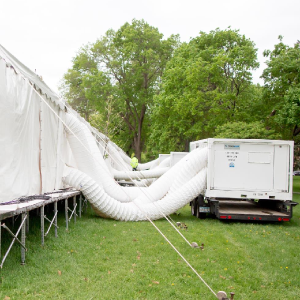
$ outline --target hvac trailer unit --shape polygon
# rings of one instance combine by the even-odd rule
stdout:
[[[190,203],[192,214],[200,218],[204,218],[209,214],[215,215],[218,219],[231,220],[274,221],[288,221],[291,219],[293,206],[299,204],[292,201],[293,175],[293,153],[294,143],[293,141],[241,139],[213,139],[211,138],[190,143],[190,151],[199,148],[208,147],[208,158],[207,187],[203,195],[200,195]]]

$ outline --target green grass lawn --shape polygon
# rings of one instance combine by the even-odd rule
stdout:
[[[149,222],[128,223],[102,219],[89,210],[76,223],[70,222],[69,231],[65,231],[63,213],[59,218],[59,236],[56,240],[53,230],[46,239],[44,248],[40,244],[40,229],[38,217],[31,217],[30,230],[25,244],[29,248],[26,258],[26,265],[20,266],[20,246],[14,246],[12,252],[8,257],[1,272],[0,291],[0,299],[162,299],[217,299],[166,242]],[[182,208],[179,215],[171,215],[175,222],[184,222],[189,228],[181,231],[190,242],[204,243],[204,250],[189,247],[165,219],[154,222],[199,273],[215,292],[225,290],[229,296],[231,291],[236,294],[235,299],[278,299],[282,300],[299,299],[300,291],[300,265],[299,261],[300,239],[300,205],[295,208],[293,220],[285,223],[262,223],[228,222],[212,219],[199,220],[191,216],[189,206]],[[2,229],[2,254],[10,239]],[[295,177],[295,191],[300,191],[300,177]],[[300,202],[300,195],[295,195],[294,201]]]

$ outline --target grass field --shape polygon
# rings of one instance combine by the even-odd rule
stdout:
[[[46,238],[44,248],[40,244],[40,231],[39,218],[31,217],[30,231],[26,241],[29,250],[26,257],[26,265],[20,266],[20,246],[14,246],[1,271],[0,292],[0,300],[19,299],[196,299],[217,299],[158,233],[149,222],[129,223],[100,219],[89,209],[76,224],[70,222],[69,231],[65,231],[64,218],[62,214],[59,218],[59,236],[56,240],[53,232]],[[190,242],[204,243],[204,249],[190,248],[165,219],[154,222],[199,273],[215,292],[222,290],[235,293],[235,299],[278,299],[282,300],[299,299],[300,293],[300,265],[299,261],[300,239],[300,205],[295,208],[293,220],[285,223],[261,223],[227,222],[212,219],[200,220],[191,216],[189,205],[179,211],[179,215],[172,215],[174,221],[184,222],[189,228],[181,231]],[[294,191],[300,192],[300,177],[294,177]],[[3,252],[10,239],[2,229]],[[300,202],[300,195],[295,195],[294,201]]]

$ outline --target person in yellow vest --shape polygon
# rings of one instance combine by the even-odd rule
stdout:
[[[130,163],[132,167],[133,172],[134,171],[137,171],[138,161],[137,157],[136,159],[134,152],[131,156],[131,163]]]

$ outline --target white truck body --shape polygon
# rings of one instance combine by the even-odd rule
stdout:
[[[178,162],[189,153],[187,152],[171,152],[170,155],[170,165],[171,167],[175,165]]]
[[[169,163],[168,166],[171,167],[172,167],[178,162],[185,156],[189,153],[187,152],[170,152],[170,154],[159,154],[159,164],[161,164],[164,160],[169,159]]]
[[[210,139],[201,140],[190,143],[190,150],[197,148],[208,147],[208,164],[207,187],[204,197],[215,198],[249,199],[288,200],[292,200],[293,175],[293,151],[294,141],[270,140],[246,139],[220,139],[208,138]]]
[[[161,164],[165,159],[170,158],[170,154],[159,154],[159,164]]]

